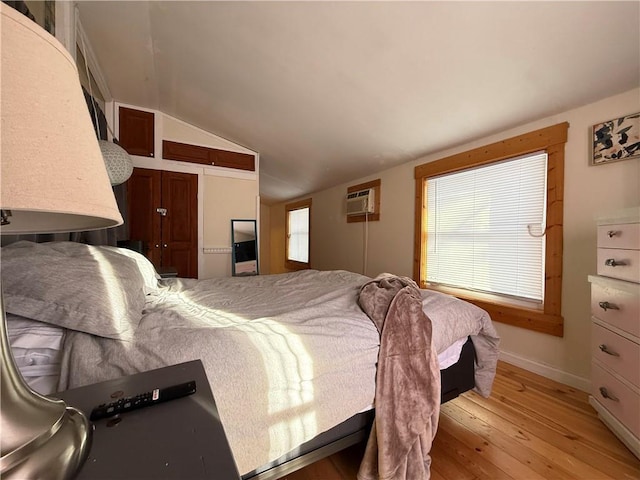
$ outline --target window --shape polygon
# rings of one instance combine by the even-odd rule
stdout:
[[[514,297],[538,303],[542,303],[544,276],[543,267],[544,245],[541,227],[544,223],[547,153],[541,153],[428,179],[426,183],[427,207],[427,282]]]
[[[286,244],[285,251],[286,253],[285,266],[291,269],[301,269],[310,268],[310,228],[311,206],[311,199],[302,200],[285,206],[286,218]]]
[[[563,322],[561,314],[562,246],[562,205],[564,150],[568,125],[564,123],[416,167],[416,229],[415,276],[421,286],[450,293],[476,304],[487,311],[494,320],[559,336],[563,336]]]

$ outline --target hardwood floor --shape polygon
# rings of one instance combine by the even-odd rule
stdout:
[[[471,391],[442,406],[438,432],[431,451],[432,459],[431,478],[435,480],[554,479],[577,479],[581,480],[602,479],[640,479],[640,461],[605,427],[589,404],[588,394],[500,361],[491,397],[486,400]],[[355,480],[364,446],[356,445],[284,477],[288,480]]]

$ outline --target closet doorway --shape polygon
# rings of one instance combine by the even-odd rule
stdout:
[[[198,278],[198,204],[197,199],[198,191],[198,175],[141,168],[134,168],[134,172],[127,183],[129,236],[131,240],[140,240],[144,242],[146,255],[158,270],[175,269],[179,277],[190,278]]]

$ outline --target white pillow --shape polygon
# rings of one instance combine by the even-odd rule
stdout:
[[[36,243],[21,241],[2,248],[0,265],[6,312],[14,315],[100,336],[122,340],[131,340],[140,321],[145,302],[144,283],[136,261],[124,255],[80,243],[67,242]]]
[[[134,259],[142,276],[144,283],[144,292],[146,296],[158,289],[158,281],[161,277],[156,271],[153,265],[148,258],[136,251],[130,249],[110,246],[100,246],[96,248],[117,252],[130,258]]]

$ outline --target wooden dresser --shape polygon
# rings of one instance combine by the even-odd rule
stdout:
[[[597,221],[597,276],[588,276],[591,284],[592,372],[592,388],[590,402],[606,425],[640,458],[640,207],[624,210]]]

